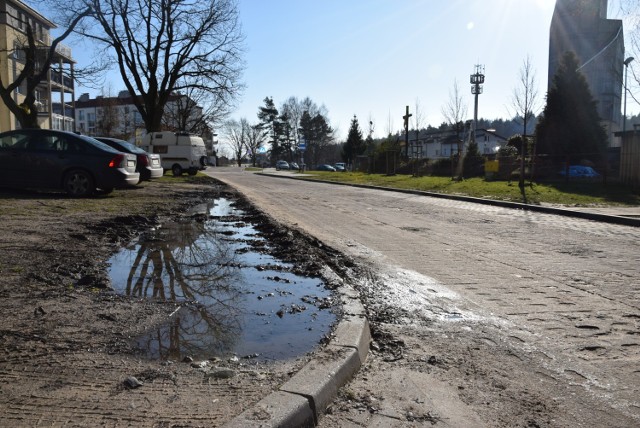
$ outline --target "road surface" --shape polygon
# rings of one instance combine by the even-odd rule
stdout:
[[[364,268],[353,273],[373,325],[374,341],[369,359],[354,380],[346,386],[319,425],[324,427],[379,426],[619,427],[640,426],[640,229],[560,216],[394,192],[309,182],[255,174],[236,168],[218,168],[207,173],[242,191],[256,206],[285,224],[303,230],[358,261]]]

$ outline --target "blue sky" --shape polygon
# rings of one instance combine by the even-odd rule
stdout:
[[[247,46],[246,91],[234,118],[246,117],[250,122],[257,121],[256,113],[265,96],[272,96],[277,106],[291,96],[302,98],[307,96],[328,109],[330,121],[339,138],[346,138],[353,114],[357,116],[361,128],[368,129],[368,121],[373,120],[377,137],[400,130],[406,105],[413,112],[419,102],[423,126],[430,124],[436,126],[443,122],[442,108],[449,100],[455,79],[468,107],[468,117],[473,118],[473,101],[469,81],[477,63],[485,67],[485,85],[479,99],[479,118],[513,118],[512,98],[523,62],[528,55],[531,59],[539,89],[540,108],[544,105],[547,84],[548,36],[555,0],[269,0],[240,0],[240,9]],[[614,1],[610,1],[610,18],[615,13]]]
[[[479,117],[492,119],[513,117],[512,100],[524,59],[530,56],[538,85],[540,110],[543,106],[547,84],[548,36],[555,0],[238,0],[243,31],[246,37],[246,68],[244,79],[246,89],[231,117],[257,123],[257,112],[265,97],[270,96],[278,106],[292,95],[300,99],[307,97],[327,108],[330,122],[339,140],[346,138],[352,117],[356,115],[362,129],[366,130],[371,119],[374,123],[376,138],[400,130],[406,105],[413,112],[419,102],[422,127],[430,124],[436,126],[443,122],[442,108],[449,100],[455,79],[468,107],[468,118],[473,118],[473,97],[470,90],[469,78],[478,63],[484,66],[486,78],[482,94],[479,99]],[[83,49],[72,46],[74,55],[81,66],[85,59]],[[124,87],[113,70],[112,92],[116,92]],[[617,0],[609,0],[609,18],[617,15]],[[629,114],[638,112],[631,101],[627,109]],[[78,93],[98,91],[79,88]]]

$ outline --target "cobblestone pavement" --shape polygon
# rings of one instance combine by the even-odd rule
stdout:
[[[378,268],[382,276],[392,271],[396,279],[403,275],[419,275],[404,287],[389,287],[385,297],[377,296],[378,303],[386,298],[389,305],[404,306],[412,324],[433,327],[434,320],[461,318],[456,335],[466,329],[482,336],[472,340],[488,346],[485,358],[495,352],[495,362],[484,361],[485,378],[491,378],[505,361],[498,353],[515,355],[512,379],[530,379],[523,389],[546,404],[548,415],[530,426],[623,426],[640,424],[639,375],[640,347],[640,228],[438,198],[261,176],[233,168],[212,170],[211,175],[236,187],[258,206],[286,224],[306,230],[327,244]],[[460,410],[466,405],[489,426],[510,426],[509,417],[515,418],[517,402],[511,405],[511,412],[488,404],[491,399],[497,401],[504,393],[484,390],[486,402],[461,393],[452,383],[450,392],[460,401]],[[347,420],[352,426],[375,425],[375,417],[351,408],[327,417],[323,423],[327,426],[342,426]],[[366,379],[357,379],[353,384],[375,389]],[[454,381],[442,372],[430,374],[450,383]],[[505,380],[506,390],[519,388]],[[499,412],[506,412],[507,416],[498,424]],[[469,378],[470,374],[462,369],[458,376]],[[414,337],[424,333],[425,329],[414,330]],[[366,376],[376,379],[379,374],[368,372]],[[491,335],[483,328],[491,325]],[[396,334],[411,334],[409,329]],[[446,352],[442,347],[432,352]],[[440,295],[436,301],[430,295]]]

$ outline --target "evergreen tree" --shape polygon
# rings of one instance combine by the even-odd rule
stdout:
[[[305,163],[315,166],[323,159],[327,146],[333,141],[333,130],[330,126],[327,120],[323,115],[319,113],[313,116],[306,110],[301,117],[299,133],[306,142],[307,146],[306,150],[304,154],[305,159]]]
[[[356,157],[357,156],[363,154],[366,148],[362,132],[360,129],[357,118],[354,114],[349,130],[347,140],[343,146],[342,155],[343,160],[349,165],[352,165]]]
[[[278,109],[276,108],[272,98],[267,96],[264,100],[265,105],[260,107],[257,115],[261,122],[261,126],[270,133],[270,138],[269,142],[271,145],[271,163],[275,162],[280,154],[281,150],[280,143],[282,128],[280,125]]]
[[[463,165],[464,177],[467,178],[474,177],[482,175],[483,169],[484,159],[480,153],[478,147],[477,143],[475,141],[471,141],[468,146],[463,160]]]
[[[553,79],[552,85],[547,95],[547,102],[542,115],[536,127],[537,145],[537,153],[551,155],[556,162],[577,162],[583,159],[597,160],[606,152],[607,142],[607,135],[600,122],[596,107],[596,103],[591,93],[586,79],[578,70],[578,64],[575,55],[571,52],[567,52],[563,57],[557,72]]]

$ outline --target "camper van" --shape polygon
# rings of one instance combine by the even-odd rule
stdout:
[[[208,162],[208,158],[205,145],[202,138],[188,133],[176,133],[164,131],[162,132],[153,132],[144,136],[140,145],[145,150],[150,153],[160,154],[162,166],[164,170],[171,170],[174,176],[179,176],[186,172],[193,176],[200,170],[204,170],[207,166]]]

